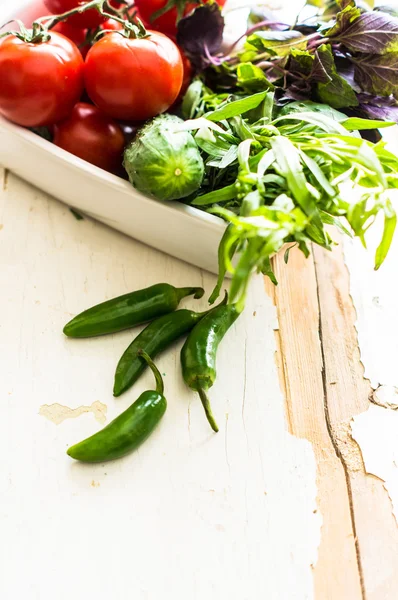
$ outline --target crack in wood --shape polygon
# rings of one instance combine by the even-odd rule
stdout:
[[[314,261],[316,269],[324,367],[328,418],[334,441],[345,463],[339,460],[344,478],[344,469],[349,478],[350,491],[346,501],[355,515],[355,541],[360,549],[360,563],[367,600],[377,600],[381,597],[395,598],[398,584],[398,531],[388,495],[381,481],[368,475],[363,467],[359,468],[360,461],[363,465],[362,452],[347,427],[356,418],[369,410],[373,405],[369,399],[372,391],[370,381],[366,377],[358,342],[358,332],[356,328],[356,312],[350,292],[350,273],[345,265],[343,249],[341,243],[331,252],[326,252],[319,248],[313,248]],[[341,235],[334,233],[333,237],[337,242],[341,242]],[[361,594],[358,568],[358,597]]]
[[[266,283],[266,288],[277,309],[279,325],[279,331],[275,331],[278,352],[277,359],[282,389],[285,393],[286,418],[289,429],[294,436],[308,440],[312,445],[317,460],[317,504],[323,517],[322,534],[318,552],[318,558],[314,571],[314,589],[317,597],[329,600],[348,597],[353,600],[365,600],[361,579],[350,505],[350,494],[343,462],[337,452],[327,425],[325,414],[325,358],[322,353],[319,325],[320,311],[313,256],[306,261],[299,252],[293,253],[287,268],[279,255],[273,262],[280,285],[271,292]],[[339,387],[339,376],[328,367],[327,376],[331,383],[330,391]],[[341,560],[335,560],[339,553]],[[340,566],[344,560],[344,569]],[[343,333],[341,340],[346,340]],[[341,300],[344,304],[344,293]],[[340,417],[334,421],[340,422]]]
[[[353,494],[348,466],[344,457],[340,450],[338,442],[335,438],[330,418],[328,400],[328,394],[325,365],[325,353],[323,336],[322,317],[323,319],[319,288],[318,271],[316,261],[314,261],[314,267],[317,290],[317,298],[319,314],[319,322],[318,331],[320,342],[322,358],[322,378],[324,394],[324,408],[325,420],[330,439],[336,454],[342,465],[344,472],[347,489],[351,520],[352,527],[354,535],[354,541],[362,596],[363,600],[366,600],[366,593],[364,575],[360,547],[358,539],[353,501]]]

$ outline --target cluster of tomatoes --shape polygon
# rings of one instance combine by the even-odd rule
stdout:
[[[20,36],[12,34],[0,39],[0,114],[16,124],[29,128],[48,127],[52,130],[54,144],[108,171],[119,172],[125,139],[120,122],[139,123],[166,111],[174,104],[189,83],[191,76],[190,62],[183,55],[172,38],[176,33],[177,7],[172,8],[152,22],[151,15],[166,5],[166,0],[136,0],[134,7],[146,23],[151,23],[147,35],[135,37],[125,35],[123,24],[113,19],[108,20],[94,8],[74,15],[56,25],[45,41],[27,41]],[[43,0],[50,14],[62,14],[87,3],[81,0]],[[88,32],[103,28],[104,34],[91,44],[87,44]],[[184,12],[191,11],[198,4],[185,2]],[[123,3],[110,0],[111,7],[120,8]],[[226,0],[219,0],[220,5]]]

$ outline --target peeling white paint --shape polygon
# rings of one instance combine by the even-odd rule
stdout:
[[[385,408],[389,408],[394,410],[398,410],[398,388],[393,386],[384,386],[386,385],[378,387],[374,392],[372,399],[373,402],[378,405]]]
[[[375,405],[371,405],[367,411],[353,418],[351,428],[353,437],[360,447],[366,471],[382,480],[392,503],[394,515],[398,523],[398,413]]]
[[[99,423],[104,424],[106,421],[107,405],[97,401],[91,404],[91,406],[81,406],[76,408],[72,408],[56,403],[49,405],[45,404],[40,407],[39,414],[45,417],[49,420],[58,425],[67,419],[76,418],[83,414],[91,412]]]

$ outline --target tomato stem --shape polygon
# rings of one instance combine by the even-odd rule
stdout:
[[[126,6],[119,11],[110,5],[109,0],[92,0],[82,5],[59,15],[44,16],[33,22],[31,29],[27,29],[24,25],[22,21],[16,20],[19,26],[19,31],[8,31],[0,35],[0,39],[5,36],[11,34],[28,43],[43,43],[49,41],[50,37],[49,31],[54,28],[57,24],[64,21],[77,14],[82,14],[89,10],[96,9],[105,19],[112,19],[120,23],[124,26],[123,30],[117,32],[129,38],[142,38],[148,35],[144,25],[141,21],[135,14],[129,15],[129,4],[124,0],[120,2]],[[94,39],[106,32],[101,30]]]
[[[183,18],[187,2],[186,0],[168,0],[164,6],[155,12],[151,16],[150,21],[153,22],[157,19],[162,16],[169,11],[175,7],[177,11],[177,15],[176,24]],[[198,2],[201,4],[203,2]]]

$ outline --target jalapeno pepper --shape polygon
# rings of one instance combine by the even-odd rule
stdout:
[[[148,364],[136,353],[141,347],[153,360],[158,353],[164,350],[180,337],[192,330],[195,325],[210,312],[214,309],[201,313],[194,312],[186,309],[179,310],[159,318],[151,322],[133,341],[128,347],[122,356],[116,368],[113,392],[114,396],[119,396],[133,385],[145,369]],[[223,303],[225,303],[228,297],[226,297]]]
[[[67,450],[67,454],[77,460],[88,462],[101,462],[119,458],[132,451],[145,441],[155,428],[166,411],[167,403],[164,394],[163,380],[159,371],[148,355],[144,352],[140,352],[143,359],[147,361],[154,374],[156,382],[156,391],[144,391],[136,402],[99,432],[81,442],[74,445]]]
[[[208,421],[214,431],[218,431],[217,424],[212,413],[207,391],[214,384],[216,377],[216,357],[219,344],[228,330],[238,317],[241,312],[235,304],[224,304],[216,307],[196,325],[189,335],[181,351],[181,362],[184,381],[190,388],[199,393]]]
[[[75,317],[65,325],[63,332],[67,337],[81,338],[113,333],[150,321],[162,315],[174,311],[183,298],[193,294],[195,298],[201,298],[205,291],[199,287],[185,288],[176,288],[166,283],[162,283],[111,299],[86,310]]]

